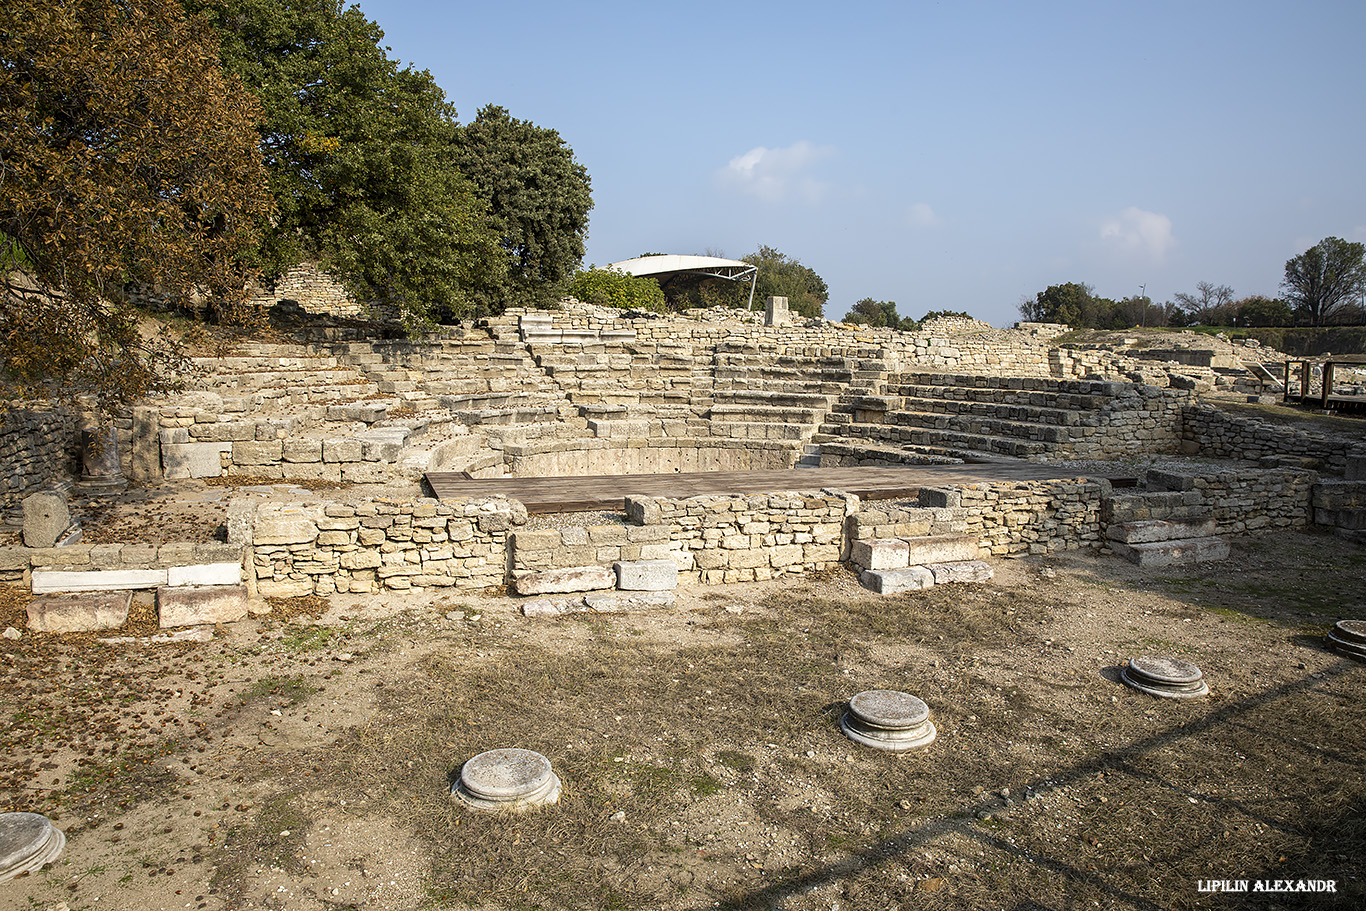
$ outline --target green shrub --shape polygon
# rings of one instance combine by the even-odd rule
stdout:
[[[570,283],[570,294],[584,303],[619,308],[663,312],[665,308],[665,297],[659,285],[654,279],[636,277],[614,269],[601,269],[591,267],[576,273]]]

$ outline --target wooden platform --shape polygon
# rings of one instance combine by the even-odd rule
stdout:
[[[681,498],[705,495],[745,495],[797,490],[839,489],[866,499],[913,498],[922,487],[937,487],[988,482],[1021,481],[1078,477],[1077,471],[1029,462],[1005,461],[968,464],[892,467],[813,468],[807,469],[525,478],[470,479],[457,472],[430,472],[424,477],[438,499],[502,496],[521,501],[532,514],[593,511],[622,512],[626,495]],[[1133,478],[1109,478],[1119,486],[1132,486]]]

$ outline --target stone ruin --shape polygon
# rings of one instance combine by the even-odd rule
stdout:
[[[417,341],[378,337],[361,326],[301,327],[292,342],[242,343],[228,356],[195,358],[183,392],[143,402],[115,422],[116,472],[142,486],[235,477],[247,484],[230,498],[226,541],[86,545],[59,524],[78,420],[57,410],[11,408],[0,448],[12,468],[0,504],[24,528],[23,543],[0,547],[0,579],[47,593],[157,588],[164,618],[235,619],[261,597],[507,585],[535,596],[574,595],[537,606],[541,613],[667,605],[678,581],[720,585],[853,565],[872,589],[887,592],[990,577],[982,558],[1088,549],[1154,565],[1226,556],[1223,536],[1321,524],[1358,539],[1366,535],[1366,442],[1266,425],[1218,410],[1217,396],[1259,399],[1279,394],[1281,356],[1264,347],[1201,339],[1202,348],[1060,347],[1053,341],[1065,327],[1026,323],[1007,331],[963,318],[940,319],[910,333],[793,319],[776,300],[766,314],[708,309],[666,318],[565,302],[555,311],[514,310]],[[429,472],[458,472],[472,479],[873,466],[954,465],[985,459],[1043,462],[1118,461],[1130,487],[1111,483],[1114,473],[1079,466],[1076,478],[923,486],[915,500],[880,503],[792,478],[792,491],[691,498],[628,497],[626,515],[540,527],[518,501],[495,496],[439,501],[422,484]],[[1185,472],[1138,470],[1140,458],[1161,453],[1220,460]]]

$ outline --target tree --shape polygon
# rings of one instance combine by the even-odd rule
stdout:
[[[494,231],[505,254],[509,279],[503,287],[490,289],[486,303],[497,310],[508,305],[543,302],[559,291],[582,262],[592,198],[589,176],[557,131],[512,118],[505,109],[490,104],[479,111],[475,120],[460,130],[456,142],[458,167],[488,205]]]
[[[665,295],[657,281],[652,278],[636,277],[614,269],[599,269],[591,267],[575,274],[570,284],[570,292],[577,300],[602,306],[660,312],[665,311]]]
[[[900,321],[894,301],[877,301],[871,298],[865,298],[858,301],[844,317],[844,322],[876,328],[899,327]]]
[[[761,245],[757,253],[743,257],[742,261],[757,267],[753,299],[765,302],[769,296],[781,296],[788,298],[789,310],[810,318],[822,318],[824,305],[828,298],[828,289],[824,280],[812,269],[770,247]]]
[[[1066,283],[1061,285],[1054,285],[1037,294],[1034,300],[1025,299],[1020,305],[1020,313],[1029,321],[1063,323],[1075,328],[1122,328],[1125,324],[1122,308],[1112,300],[1097,297],[1090,286],[1082,283]]]
[[[1175,301],[1186,311],[1188,318],[1187,325],[1230,326],[1237,310],[1232,306],[1234,290],[1228,286],[1202,281],[1196,284],[1196,294],[1182,292],[1174,295]]]
[[[908,317],[903,318],[898,316],[895,301],[877,301],[871,298],[865,298],[858,301],[844,318],[844,322],[877,328],[884,327],[907,331],[913,330],[919,324],[914,318]]]
[[[1349,242],[1336,237],[1328,237],[1307,251],[1287,261],[1282,286],[1286,293],[1286,299],[1297,315],[1313,326],[1322,326],[1366,292],[1366,244]]]
[[[6,36],[0,55],[0,258],[6,285],[0,305],[0,389],[6,399],[49,393],[60,396],[92,394],[106,410],[168,385],[166,369],[177,362],[177,349],[164,339],[143,337],[124,291],[130,283],[151,287],[167,300],[187,303],[206,297],[222,310],[240,298],[244,282],[239,254],[253,243],[270,207],[253,124],[259,108],[238,82],[222,73],[212,32],[184,14],[176,0],[57,0],[47,3],[7,2],[0,4],[0,32]]]
[[[1247,327],[1287,327],[1292,325],[1294,316],[1288,303],[1280,299],[1272,299],[1261,296],[1249,296],[1234,303],[1237,312],[1236,325]]]
[[[343,10],[340,0],[186,0],[219,29],[224,65],[258,93],[264,110],[259,136],[278,213],[258,252],[262,264],[272,277],[303,260],[315,260],[339,277],[358,300],[398,305],[412,329],[434,316],[469,313],[483,289],[501,283],[504,271],[487,205],[459,173],[455,143],[459,130],[454,111],[428,72],[399,67],[382,47],[383,31],[355,6]]]

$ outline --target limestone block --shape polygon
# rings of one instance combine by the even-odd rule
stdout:
[[[515,581],[514,588],[518,594],[528,595],[600,590],[614,588],[617,577],[611,568],[599,566],[581,566],[540,571],[522,576]]]
[[[166,587],[157,589],[157,604],[160,628],[167,628],[239,621],[247,618],[247,597],[245,585],[225,585]]]
[[[1106,530],[1106,537],[1111,540],[1130,544],[1158,542],[1177,539],[1207,537],[1216,534],[1217,524],[1213,518],[1203,519],[1171,520],[1151,520],[1128,523],[1111,524]]]
[[[127,620],[132,594],[124,591],[111,593],[61,594],[45,594],[32,599],[27,608],[29,629],[41,632],[60,633],[112,629],[122,626]]]
[[[891,594],[928,588],[934,584],[933,572],[923,566],[914,566],[903,569],[873,570],[865,570],[860,577],[861,584],[866,588],[880,594]]]
[[[238,467],[253,466],[276,465],[282,460],[282,441],[273,441],[240,441],[231,443],[231,448],[233,464]]]
[[[222,454],[231,452],[233,444],[229,442],[216,442],[169,444],[163,441],[161,448],[161,459],[165,477],[171,479],[220,477],[222,473]]]
[[[969,561],[977,559],[979,551],[978,543],[975,537],[964,535],[940,535],[915,538],[903,539],[908,544],[910,565],[924,565],[943,562]]]
[[[1230,551],[1229,544],[1225,539],[1217,537],[1193,538],[1131,545],[1113,541],[1111,547],[1118,554],[1143,568],[1155,568],[1173,565],[1223,560],[1228,558]]]
[[[34,570],[32,574],[32,589],[34,593],[112,591],[155,588],[166,584],[167,572],[163,569],[132,569],[131,570],[67,571]]]
[[[173,587],[196,585],[235,585],[241,582],[241,563],[221,563],[177,566],[167,568],[167,585]]]
[[[282,458],[284,462],[305,463],[315,463],[322,461],[322,441],[318,440],[298,439],[287,439],[282,442]]]
[[[312,543],[316,540],[319,530],[311,515],[296,507],[280,507],[259,510],[255,520],[252,543],[257,546]]]
[[[981,583],[989,581],[994,577],[994,572],[990,566],[983,561],[969,561],[951,562],[932,564],[926,567],[931,571],[935,585],[957,582],[962,583]]]
[[[279,598],[308,596],[314,594],[314,583],[310,580],[258,580],[257,585],[257,592],[262,598],[281,597]]]
[[[676,602],[676,595],[671,591],[666,592],[652,592],[629,595],[625,594],[597,593],[585,595],[583,600],[586,606],[595,613],[615,613],[636,610],[672,607]]]
[[[877,570],[907,568],[910,564],[909,556],[910,548],[906,541],[901,539],[875,539],[867,541],[854,541],[851,551],[851,561],[864,569]]]
[[[557,549],[562,545],[561,532],[554,529],[542,530],[521,530],[514,532],[511,536],[511,543],[514,550],[525,551],[552,551]],[[572,542],[562,542],[567,544]]]
[[[618,562],[613,565],[616,576],[617,589],[625,591],[669,591],[677,588],[678,578],[678,566],[670,559],[655,559],[630,562]]]
[[[25,546],[32,548],[46,548],[54,546],[72,523],[66,496],[55,489],[32,494],[23,499],[23,539]]]
[[[339,565],[343,568],[350,570],[363,569],[373,569],[379,567],[382,562],[381,554],[373,550],[357,550],[341,554],[339,558]]]
[[[361,441],[356,439],[336,439],[323,440],[322,451],[322,461],[331,463],[358,462],[362,461],[363,453],[363,445]]]

